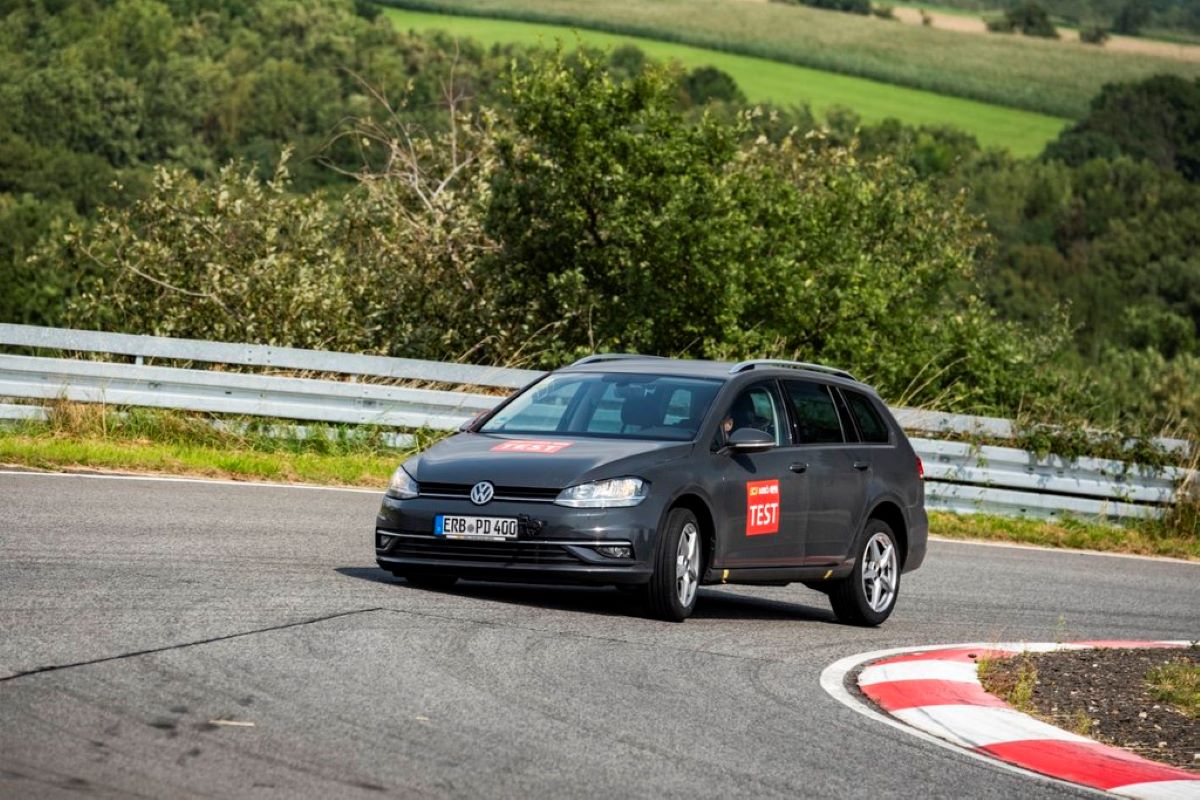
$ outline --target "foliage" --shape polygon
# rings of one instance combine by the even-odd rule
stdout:
[[[886,4],[873,4],[871,7],[871,14],[878,18],[882,19],[895,20],[894,6]]]
[[[1127,0],[1113,19],[1113,28],[1116,32],[1127,35],[1136,35],[1150,22],[1151,14],[1149,4],[1144,0]]]
[[[1076,166],[1089,158],[1110,157],[1119,153],[1150,161],[1164,170],[1177,172],[1190,181],[1200,181],[1200,79],[1190,81],[1163,74],[1138,83],[1107,85],[1093,101],[1089,114],[1060,136],[1046,151],[1046,155]]]
[[[1200,664],[1190,659],[1180,658],[1155,667],[1146,676],[1146,685],[1150,693],[1155,699],[1169,704],[1181,713],[1193,719],[1200,719]]]
[[[960,204],[947,207],[904,168],[887,159],[860,161],[853,150],[829,143],[800,147],[792,140],[736,144],[735,131],[703,117],[694,128],[682,127],[661,73],[615,85],[594,62],[572,72],[553,60],[513,79],[514,130],[503,139],[487,228],[499,245],[495,257],[514,288],[506,303],[537,327],[568,320],[557,339],[566,350],[550,360],[596,350],[620,349],[720,357],[759,352],[797,355],[845,364],[869,376],[893,396],[981,406],[1011,404],[1030,383],[1025,367],[1055,347],[1055,337],[1016,332],[996,320],[976,297],[947,297],[945,286],[970,283],[972,258],[979,241],[977,223]],[[886,343],[902,338],[910,344],[901,358]],[[540,296],[530,297],[528,286],[548,287]]]
[[[1059,36],[1046,11],[1043,7],[1033,2],[1024,2],[1007,9],[1002,17],[995,19],[987,20],[987,26],[989,31],[1006,33],[1019,32],[1029,36],[1034,36],[1046,38],[1058,38]]]
[[[1103,45],[1110,37],[1108,32],[1104,27],[1097,25],[1088,25],[1079,29],[1079,37],[1081,42],[1086,44]]]
[[[746,102],[746,98],[732,77],[727,73],[711,66],[697,68],[684,75],[681,82],[681,87],[686,97],[687,105],[702,106],[714,102],[721,102],[744,106]]]

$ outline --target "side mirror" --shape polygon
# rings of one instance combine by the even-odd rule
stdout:
[[[754,428],[741,428],[732,432],[727,439],[727,445],[733,452],[762,452],[775,446],[774,437],[764,431]]]

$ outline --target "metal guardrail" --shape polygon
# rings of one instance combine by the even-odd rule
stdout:
[[[101,332],[0,323],[0,345],[36,348],[72,352],[87,352],[133,356],[140,360],[147,358],[273,368],[447,384],[507,388],[521,388],[541,375],[541,371],[448,363],[421,360],[292,348]]]
[[[542,372],[307,350],[0,324],[0,346],[109,354],[137,358],[137,363],[0,354],[0,397],[48,401],[58,399],[336,423],[453,430],[476,413],[494,407],[500,396],[361,382],[143,364],[145,358],[290,370],[459,386],[522,387]],[[1172,501],[1187,471],[1173,467],[1154,471],[1112,460],[1044,458],[1017,448],[973,445],[967,442],[915,437],[910,440],[925,464],[927,506],[931,509],[1051,518],[1069,515],[1084,518],[1132,519],[1159,516]],[[1014,437],[1012,421],[895,407],[896,418],[910,432],[970,435],[1000,440]],[[0,404],[0,419],[38,419],[46,415],[38,405]],[[1187,447],[1186,441],[1161,440],[1169,448]]]

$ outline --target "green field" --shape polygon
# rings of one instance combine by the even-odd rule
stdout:
[[[629,34],[763,58],[1064,117],[1080,117],[1105,83],[1136,80],[1162,72],[1200,78],[1200,63],[1129,53],[1116,53],[1093,47],[1019,36],[966,36],[959,33],[795,5],[739,0],[460,0],[389,0],[386,4],[413,9],[555,24],[567,24],[615,33]]]
[[[396,27],[416,30],[441,29],[460,37],[476,39],[486,44],[514,42],[531,45],[553,46],[557,40],[569,45],[577,41],[602,48],[633,42],[654,58],[673,59],[688,67],[712,65],[732,75],[751,102],[771,102],[783,105],[808,103],[818,113],[832,106],[848,106],[870,123],[893,117],[910,124],[949,124],[974,134],[983,145],[1008,148],[1017,155],[1035,155],[1069,121],[1047,115],[964,99],[764,59],[642,38],[540,24],[475,17],[432,14],[391,8],[386,10]]]

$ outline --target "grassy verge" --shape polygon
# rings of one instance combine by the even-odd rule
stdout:
[[[88,440],[75,438],[24,436],[0,433],[0,463],[44,469],[87,468],[126,472],[144,472],[160,474],[342,486],[385,487],[391,472],[401,459],[397,456],[344,455],[276,452],[270,453],[184,444],[110,440]]]
[[[459,37],[474,39],[488,46],[509,43],[552,47],[558,40],[569,46],[579,41],[589,46],[611,48],[632,42],[654,59],[677,61],[685,67],[715,66],[731,75],[752,103],[769,102],[785,106],[806,104],[821,113],[834,106],[849,107],[870,123],[892,117],[912,125],[951,125],[974,135],[983,145],[1005,148],[1021,156],[1036,155],[1069,121],[1062,118],[865,79],[766,59],[645,38],[524,22],[390,9],[386,12],[397,27],[419,31],[442,30]]]
[[[1200,560],[1200,538],[1180,534],[1155,521],[1138,526],[1126,527],[1069,519],[1054,523],[1029,519],[980,515],[959,515],[943,512],[930,512],[930,530],[932,534],[954,539],[1003,541],[1037,546],[1174,557]]]
[[[388,447],[380,430],[327,426],[309,426],[304,440],[267,435],[273,423],[260,420],[227,420],[218,428],[204,415],[141,409],[115,409],[63,403],[51,407],[49,422],[29,422],[0,426],[0,463],[43,469],[81,468],[235,479],[309,483],[339,486],[383,487],[406,452]]]
[[[796,5],[718,0],[505,0],[390,0],[386,4],[419,10],[573,26],[649,38],[774,60],[933,92],[1066,117],[1082,116],[1093,97],[1105,83],[1137,80],[1160,72],[1194,77],[1200,74],[1200,64],[1142,54],[1116,52],[1030,37],[994,36],[964,36],[955,32]]]

